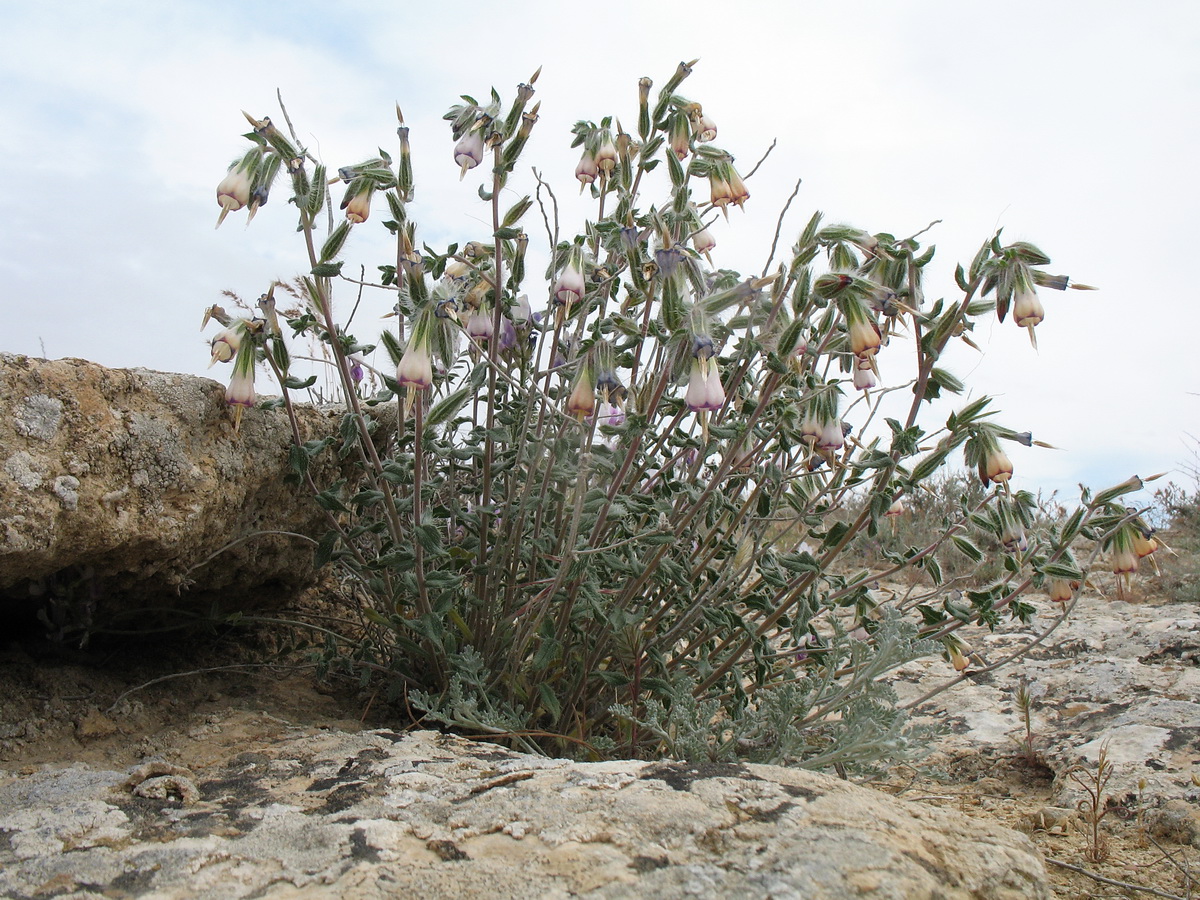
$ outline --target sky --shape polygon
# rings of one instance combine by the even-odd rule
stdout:
[[[1011,321],[983,320],[974,336],[984,353],[956,349],[945,364],[979,394],[993,395],[1003,423],[1062,449],[1010,447],[1017,487],[1075,497],[1081,481],[1098,487],[1163,471],[1186,485],[1200,430],[1200,365],[1191,338],[1198,292],[1190,277],[1200,190],[1195,173],[1200,134],[1200,6],[1187,0],[1134,3],[1091,0],[780,2],[491,2],[415,4],[368,0],[323,2],[49,0],[36,4],[5,3],[0,48],[0,164],[9,184],[0,194],[0,351],[224,377],[208,367],[207,338],[198,330],[204,309],[230,290],[250,299],[306,268],[294,217],[280,198],[263,208],[248,229],[242,212],[216,230],[215,186],[245,146],[243,110],[279,120],[277,88],[304,144],[333,169],[396,149],[394,107],[399,102],[412,133],[419,239],[435,247],[489,236],[478,171],[459,183],[445,111],[464,93],[483,98],[494,85],[505,99],[540,66],[541,118],[524,156],[556,188],[565,228],[595,210],[578,197],[570,129],[575,120],[615,115],[634,129],[638,77],[663,84],[681,60],[700,59],[679,92],[702,103],[743,173],[777,143],[752,180],[747,208],[714,225],[717,264],[749,273],[761,271],[784,202],[799,178],[802,184],[782,227],[781,245],[788,248],[813,212],[876,232],[910,235],[940,220],[924,237],[938,247],[925,290],[931,299],[956,295],[951,273],[1000,227],[1003,241],[1030,240],[1053,258],[1048,270],[1100,288],[1097,293],[1044,291],[1038,351]],[[345,255],[347,273],[394,259],[381,199],[368,223],[355,229]],[[370,341],[388,304],[383,292],[367,292],[352,331]],[[534,187],[524,164],[510,184],[513,202]],[[927,411],[921,422],[936,427],[963,399]],[[544,259],[545,238],[536,209],[525,222]],[[336,301],[346,311],[356,298],[345,289]],[[536,305],[537,279],[525,285]]]

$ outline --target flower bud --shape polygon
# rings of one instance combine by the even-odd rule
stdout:
[[[884,513],[885,517],[894,518],[898,517],[906,512],[906,507],[902,498],[897,498]]]
[[[687,121],[681,113],[672,118],[669,130],[669,145],[671,150],[680,161],[685,160],[690,151],[690,136]]]
[[[482,160],[484,149],[484,143],[481,131],[477,129],[469,132],[460,139],[454,149],[454,162],[461,167],[460,176],[460,182],[465,176],[466,171],[477,166]]]

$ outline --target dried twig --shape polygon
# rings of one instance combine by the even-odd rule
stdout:
[[[759,278],[765,278],[768,271],[774,259],[779,239],[784,218],[792,202],[798,193],[802,180],[798,178],[793,191],[782,208],[778,218],[769,256],[769,257]]]
[[[559,231],[559,224],[557,199],[550,185],[544,181],[538,169],[532,169],[533,173],[538,184],[536,191],[536,198],[545,224],[552,257],[557,246],[557,238]],[[552,229],[541,194],[542,187],[546,188],[553,204],[554,214],[554,225]]]
[[[1147,893],[1170,900],[1187,900],[1187,898],[1150,887],[1105,877],[1079,866],[1067,863],[1051,858],[1047,858],[1047,862],[1057,866],[1085,876],[1102,883],[1131,890]]]
[[[1186,859],[1181,863],[1155,839],[1147,832],[1143,832],[1145,837],[1163,854],[1164,858],[1172,864],[1184,877],[1184,887],[1188,900],[1192,897],[1192,893],[1191,888],[1194,880],[1189,866]]]
[[[763,155],[751,170],[743,176],[744,179],[748,179],[754,175],[762,164],[776,147],[777,139],[773,139],[771,144],[767,149]]]
[[[131,688],[120,694],[105,711],[111,713],[122,700],[129,695],[159,683],[178,678],[224,671],[259,668],[294,671],[303,669],[316,668],[318,664],[301,664],[279,665],[275,663],[244,663],[221,666],[207,667],[184,672],[172,673],[149,681]]]

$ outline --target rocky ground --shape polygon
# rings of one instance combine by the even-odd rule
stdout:
[[[1114,584],[1084,594],[1065,623],[1019,662],[992,672],[971,676],[917,708],[917,720],[945,723],[946,731],[920,766],[896,769],[880,787],[915,801],[957,809],[1028,833],[1045,856],[1059,897],[1125,897],[1143,893],[1103,882],[1063,866],[1071,866],[1113,880],[1182,897],[1200,894],[1200,606],[1175,604],[1136,592],[1119,600]],[[974,649],[972,670],[980,670],[1021,646],[1053,620],[1049,612],[1027,629],[994,634],[979,630],[967,636]],[[955,675],[947,663],[934,659],[918,661],[900,673],[896,686],[903,700],[917,700]],[[1100,825],[1093,833],[1089,789],[1095,791],[1101,753],[1107,766],[1099,794]],[[1022,684],[1031,698],[1029,730],[1017,696]]]
[[[918,707],[919,717],[948,724],[931,754],[917,766],[897,768],[873,787],[921,806],[963,813],[979,823],[1000,823],[1026,833],[1049,862],[1048,875],[1059,897],[1123,897],[1141,894],[1119,882],[1181,898],[1197,892],[1200,860],[1200,608],[1139,598],[1133,603],[1091,592],[1083,597],[1067,622],[1020,663],[966,680]],[[255,752],[278,758],[280,747],[296,741],[380,743],[359,734],[371,728],[400,733],[403,723],[386,720],[377,698],[350,685],[316,683],[311,671],[261,663],[264,645],[234,632],[178,645],[166,644],[157,656],[119,651],[100,661],[60,645],[23,641],[0,652],[0,790],[64,766],[85,765],[90,772],[134,772],[156,782],[168,807],[186,808],[187,784],[204,784]],[[914,701],[955,675],[947,663],[935,658],[913,664],[896,679],[902,698]],[[971,635],[976,670],[1018,646],[1035,630]],[[1098,851],[1083,800],[1094,779],[1102,747],[1112,769],[1101,795]],[[1014,693],[1023,680],[1033,698],[1030,747]],[[43,896],[86,896],[65,882],[44,887]],[[314,757],[313,770],[330,764],[314,750],[293,751]],[[175,771],[188,773],[184,781],[170,781]],[[138,770],[149,761],[162,771]],[[385,740],[378,752],[396,753]],[[142,895],[132,883],[126,896]]]

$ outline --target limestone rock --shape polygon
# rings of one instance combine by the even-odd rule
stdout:
[[[1081,598],[1075,612],[1044,643],[1019,662],[979,678],[970,678],[920,708],[917,720],[949,720],[953,732],[939,742],[939,754],[1016,755],[1025,735],[1021,715],[1014,701],[1017,686],[1024,679],[1033,698],[1034,752],[1054,772],[1054,806],[1073,809],[1085,794],[1071,775],[1093,773],[1102,747],[1112,768],[1105,795],[1131,815],[1179,804],[1195,808],[1200,799],[1200,616],[1195,604],[1133,604],[1088,593]],[[909,663],[893,682],[903,701],[916,698],[954,674],[936,657]],[[1027,643],[1033,633],[1047,626],[1049,616],[1028,628],[967,635],[986,661],[998,659]],[[1182,831],[1200,834],[1189,826]]]
[[[284,531],[317,536],[324,530],[322,514],[309,497],[284,482],[291,429],[283,410],[249,410],[235,434],[221,384],[209,379],[141,370],[112,370],[81,360],[43,360],[0,353],[0,618],[49,606],[49,617],[65,629],[117,605],[157,605],[195,584],[191,602],[206,604],[220,598],[230,608],[257,601],[263,594],[293,592],[311,579],[312,544],[292,536],[249,536],[256,532]],[[334,432],[339,422],[338,412],[301,408],[298,422],[305,441]],[[239,538],[250,538],[203,564],[222,547]]]
[[[849,898],[1038,898],[1050,896],[1041,859],[1024,835],[954,813],[905,802],[810,771],[752,765],[622,761],[591,764],[541,758],[431,732],[332,733],[284,739],[263,752],[243,753],[194,776],[198,797],[148,791],[140,778],[73,767],[0,780],[0,896],[37,896],[47,891],[164,898],[428,897],[559,898]]]

